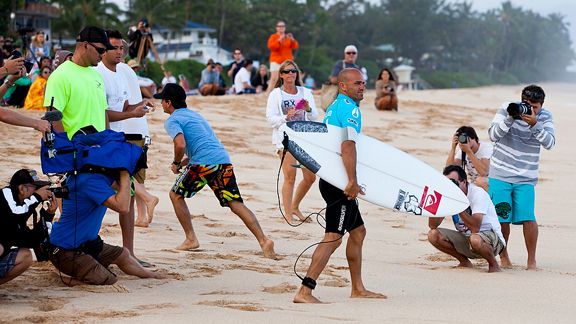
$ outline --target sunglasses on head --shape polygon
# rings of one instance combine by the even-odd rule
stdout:
[[[95,48],[96,51],[100,54],[104,54],[107,50],[106,48],[102,47],[100,47],[96,46],[89,42],[86,42],[90,45]]]
[[[358,53],[354,52],[347,52],[344,54],[351,55],[355,55]]]
[[[298,70],[296,69],[286,69],[288,70],[283,70],[279,72],[282,74],[297,73],[298,73]]]

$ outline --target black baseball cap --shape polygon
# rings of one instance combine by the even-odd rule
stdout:
[[[173,83],[167,83],[164,87],[161,93],[157,93],[153,95],[154,98],[159,99],[163,99],[171,101],[173,107],[177,109],[179,108],[183,108],[187,107],[186,102],[186,94],[183,88],[177,84]]]
[[[107,50],[113,50],[117,48],[111,44],[110,44],[108,36],[105,30],[98,27],[88,26],[81,31],[76,39],[77,42],[82,42],[99,43],[104,44]]]
[[[20,169],[13,175],[11,179],[9,184],[11,188],[15,188],[19,185],[24,184],[32,184],[39,188],[52,184],[48,181],[40,180],[38,176],[36,171],[31,169]]]

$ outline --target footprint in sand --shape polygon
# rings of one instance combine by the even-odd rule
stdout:
[[[265,311],[266,309],[259,304],[255,303],[250,303],[241,301],[221,300],[216,300],[212,301],[201,301],[196,304],[203,305],[220,307],[240,310],[245,311]]]
[[[69,301],[63,298],[59,298],[45,297],[47,298],[42,298],[42,299],[35,303],[38,308],[39,311],[46,312],[62,309]]]
[[[292,285],[286,282],[284,282],[280,284],[275,286],[263,287],[262,291],[268,293],[275,294],[292,293],[296,292],[296,291],[298,287],[296,285]]]

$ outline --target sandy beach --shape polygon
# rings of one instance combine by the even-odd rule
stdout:
[[[362,201],[360,207],[368,231],[364,247],[363,277],[367,288],[388,295],[386,300],[350,299],[349,275],[343,245],[334,255],[319,279],[315,295],[328,304],[318,305],[293,304],[292,299],[300,281],[293,273],[294,262],[303,249],[323,238],[323,229],[315,222],[292,228],[282,220],[278,208],[276,185],[279,162],[271,142],[271,130],[265,118],[266,96],[188,97],[189,106],[205,116],[231,155],[240,189],[246,203],[256,214],[264,230],[274,241],[279,260],[264,259],[256,241],[238,218],[227,209],[221,208],[209,188],[187,200],[201,247],[192,253],[173,250],[185,238],[167,196],[175,177],[169,170],[172,159],[172,142],[162,126],[167,116],[159,108],[148,116],[153,144],[150,148],[147,188],[160,199],[153,222],[148,228],[135,228],[135,250],[137,256],[175,275],[176,279],[146,280],[124,275],[113,266],[120,280],[113,286],[86,286],[66,287],[50,263],[36,263],[20,277],[0,287],[0,323],[63,323],[68,322],[91,323],[231,323],[347,323],[418,323],[422,322],[459,323],[464,321],[506,323],[573,323],[575,315],[576,267],[574,231],[576,222],[569,205],[576,181],[576,147],[568,130],[576,124],[576,84],[542,84],[547,95],[545,105],[554,115],[557,143],[553,151],[542,151],[539,183],[536,188],[536,213],[539,225],[537,260],[540,271],[525,271],[526,255],[521,226],[512,226],[508,251],[515,268],[488,275],[486,262],[474,261],[475,269],[454,269],[457,261],[437,251],[426,241],[427,219],[391,211]],[[497,108],[505,101],[518,99],[522,86],[494,86],[474,89],[410,91],[399,92],[399,113],[374,110],[374,91],[369,91],[361,105],[363,113],[363,132],[395,146],[441,170],[448,155],[452,133],[461,125],[473,125],[482,141],[489,141],[487,130]],[[32,130],[0,124],[0,179],[6,183],[17,168],[28,167],[40,170],[39,147],[40,134]],[[117,213],[108,211],[100,234],[106,242],[122,245]],[[316,184],[301,205],[306,212],[320,211],[324,204]],[[303,275],[309,265],[312,248],[301,257],[295,269]],[[453,228],[451,221],[445,220],[442,227]],[[35,117],[39,112],[23,112]]]

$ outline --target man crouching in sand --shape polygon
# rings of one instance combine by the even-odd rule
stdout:
[[[109,264],[116,264],[124,273],[142,278],[164,279],[165,275],[151,271],[142,267],[126,248],[105,244],[98,234],[101,227],[103,218],[108,208],[118,212],[125,212],[129,209],[130,199],[130,174],[126,171],[120,171],[118,180],[105,173],[81,173],[70,175],[66,181],[66,185],[69,189],[69,199],[63,199],[62,213],[59,221],[54,223],[50,238],[49,258],[52,263],[59,271],[72,277],[70,284],[86,283],[96,285],[111,285],[117,283],[117,276],[108,269]],[[118,184],[118,191],[114,192],[112,187],[115,180]]]
[[[244,223],[257,239],[265,257],[270,258],[276,258],[274,250],[274,242],[264,234],[254,214],[244,204],[237,186],[232,164],[227,152],[214,133],[207,121],[199,114],[187,108],[185,91],[178,84],[167,84],[161,93],[155,94],[153,98],[162,99],[161,104],[164,112],[170,115],[164,125],[167,132],[173,140],[174,146],[174,159],[170,168],[174,174],[180,174],[170,193],[170,198],[179,221],[184,230],[186,237],[185,241],[176,249],[181,250],[191,250],[199,247],[199,242],[193,229],[190,212],[184,199],[193,196],[208,184],[218,199],[222,207],[229,207],[233,213],[239,216]]]

